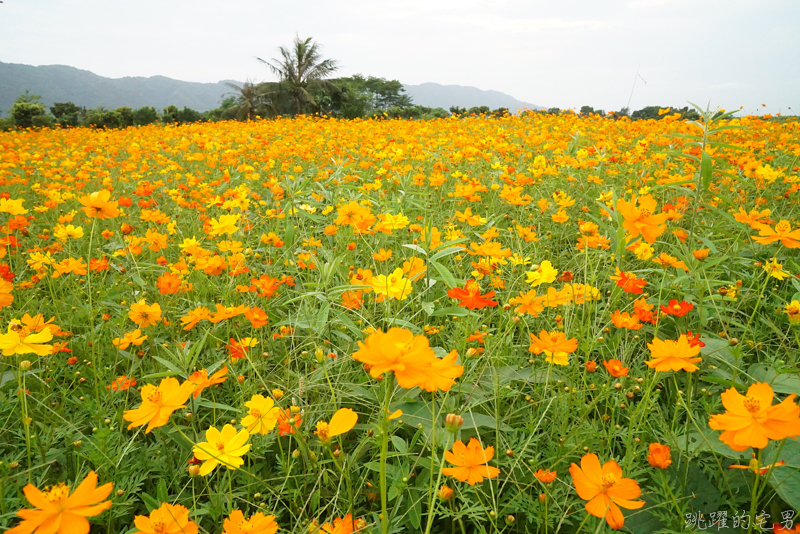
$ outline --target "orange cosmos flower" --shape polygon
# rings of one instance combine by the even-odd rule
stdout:
[[[407,389],[417,386],[426,386],[426,390],[433,391],[432,387],[444,391],[448,391],[456,378],[463,373],[463,367],[455,364],[455,358],[439,360],[429,346],[428,339],[423,335],[414,336],[411,331],[400,328],[392,328],[387,332],[375,332],[368,337],[364,343],[359,342],[359,350],[352,355],[354,359],[368,365],[371,376],[377,378],[388,372],[393,372],[400,386]]]
[[[105,387],[115,392],[118,391],[124,391],[137,384],[136,380],[132,377],[128,378],[127,376],[121,375],[116,379],[112,381],[111,385]]]
[[[544,352],[546,356],[546,361],[560,365],[568,365],[568,354],[573,352],[577,349],[578,343],[576,337],[568,340],[563,332],[549,332],[542,330],[538,336],[534,334],[530,334],[531,346],[530,344],[529,351],[537,355]]]
[[[617,377],[627,376],[629,371],[629,367],[624,367],[622,362],[616,358],[611,360],[603,361],[603,364],[607,370],[612,376]]]
[[[161,295],[169,295],[177,293],[181,287],[182,281],[181,277],[168,271],[158,278],[156,285]]]
[[[140,328],[144,328],[158,323],[161,319],[161,309],[158,303],[147,305],[145,299],[142,299],[132,305],[128,317]]]
[[[346,308],[346,309],[357,310],[361,308],[363,303],[363,290],[354,290],[352,291],[345,291],[342,295],[342,306]]]
[[[551,482],[555,480],[557,476],[557,472],[555,471],[550,472],[550,471],[539,469],[533,475],[541,482],[546,484]]]
[[[173,411],[185,407],[185,403],[194,390],[195,384],[189,380],[181,384],[173,377],[169,377],[162,380],[158,386],[147,384],[141,389],[142,403],[138,408],[125,411],[124,419],[130,422],[128,429],[148,424],[145,433],[149,433],[152,429],[165,425]]]
[[[495,295],[494,291],[487,292],[485,295],[481,295],[481,290],[480,286],[474,279],[466,280],[464,288],[453,288],[447,291],[447,295],[452,298],[459,300],[459,306],[471,309],[480,309],[484,307],[495,307],[498,303],[490,299]]]
[[[457,467],[444,468],[441,473],[453,477],[462,482],[467,482],[470,486],[481,482],[486,478],[496,478],[499,474],[499,469],[486,465],[494,457],[494,448],[490,446],[484,449],[476,438],[472,438],[467,446],[461,440],[453,443],[452,451],[445,452],[445,459]]]
[[[695,372],[698,368],[695,363],[701,361],[702,357],[696,357],[700,352],[700,346],[691,344],[685,334],[682,334],[677,341],[654,338],[652,343],[647,344],[653,359],[645,362],[650,368],[654,368],[658,372],[677,371],[682,369],[688,372]]]
[[[112,340],[112,344],[120,350],[126,350],[130,345],[141,346],[144,341],[149,337],[147,336],[142,336],[141,329],[135,329],[134,331],[128,332],[121,338],[116,338]]]
[[[611,314],[611,320],[615,327],[633,330],[638,330],[643,327],[638,316],[617,310]]]
[[[251,322],[252,327],[257,329],[262,327],[268,324],[268,316],[265,311],[257,307],[253,307],[244,313],[245,318]]]
[[[115,218],[119,216],[118,203],[115,201],[110,201],[110,191],[106,190],[101,190],[82,197],[79,200],[87,217],[100,219]]]
[[[771,405],[775,394],[769,384],[757,383],[749,386],[746,397],[742,395],[733,387],[720,394],[726,413],[711,415],[709,423],[710,428],[723,431],[719,439],[735,451],[743,451],[750,447],[762,449],[766,447],[770,440],[781,440],[787,438],[800,436],[800,408],[794,401],[796,395],[792,394],[777,405]]]
[[[671,457],[671,451],[669,446],[656,443],[651,443],[649,446],[648,462],[650,466],[662,469],[666,469],[672,462]]]
[[[240,340],[230,338],[229,344],[226,344],[226,347],[229,351],[231,359],[237,360],[246,357],[248,353],[248,349],[256,346],[259,342],[256,338],[245,337]]]
[[[618,287],[621,287],[625,293],[639,294],[643,294],[643,287],[647,285],[647,281],[639,278],[633,272],[621,272],[617,267],[616,271],[616,275],[611,276],[610,279],[614,281]]]
[[[224,367],[216,372],[209,377],[206,369],[199,370],[191,374],[188,378],[188,382],[191,382],[194,386],[192,395],[196,399],[204,389],[213,385],[220,384],[227,380],[228,367]]]
[[[332,438],[350,431],[354,427],[357,422],[358,416],[352,409],[346,408],[341,408],[334,414],[329,423],[323,421],[317,422],[315,433],[323,444],[329,444]]]
[[[198,534],[198,525],[194,522],[188,519],[190,511],[182,505],[173,505],[168,503],[164,503],[157,509],[152,511],[149,517],[139,515],[134,518],[134,522],[137,530],[134,532],[139,532],[143,534]]]
[[[275,534],[278,530],[278,525],[275,521],[275,516],[271,515],[267,516],[260,512],[253,514],[249,519],[245,519],[243,513],[239,510],[234,510],[225,520],[223,524],[223,534]]]
[[[656,209],[657,201],[650,195],[644,195],[638,198],[638,206],[636,195],[633,195],[631,201],[626,201],[620,198],[617,202],[617,209],[624,219],[623,226],[629,233],[631,238],[637,238],[640,234],[647,243],[652,244],[666,229],[665,221],[668,219],[669,215],[664,213],[656,215],[654,213]]]
[[[760,225],[759,232],[759,237],[752,237],[753,241],[763,245],[767,245],[777,241],[779,241],[788,248],[800,248],[800,228],[792,230],[789,221],[783,220],[776,224],[774,230],[768,225],[764,224]]]
[[[546,298],[545,296],[536,296],[536,290],[531,290],[525,293],[520,293],[520,295],[509,300],[509,304],[516,305],[515,312],[519,314],[524,313],[530,314],[534,317],[538,316],[539,312],[543,311],[544,307],[543,303]]]
[[[17,516],[23,518],[19,525],[8,530],[6,534],[89,534],[90,526],[87,517],[97,516],[112,505],[111,501],[100,502],[107,498],[112,490],[112,482],[97,488],[98,477],[94,471],[91,471],[70,496],[70,487],[63,483],[59,483],[43,492],[31,484],[26,485],[23,489],[25,496],[36,509],[22,509],[16,512]]]
[[[577,492],[581,499],[588,501],[585,505],[586,511],[595,517],[604,518],[612,529],[621,529],[624,524],[624,517],[619,507],[634,509],[641,508],[646,502],[633,500],[640,496],[641,490],[637,482],[632,479],[622,478],[622,471],[619,465],[613,460],[607,462],[601,467],[598,457],[591,453],[582,457],[580,468],[577,464],[572,463],[569,470]]]
[[[363,522],[363,520],[354,521],[351,514],[347,514],[344,518],[335,518],[332,523],[325,523],[319,527],[319,532],[326,534],[351,534],[359,530],[359,523]]]
[[[300,427],[302,423],[302,418],[298,408],[295,414],[294,406],[292,408],[281,410],[277,413],[277,426],[279,435],[284,436],[296,433],[295,429]]]

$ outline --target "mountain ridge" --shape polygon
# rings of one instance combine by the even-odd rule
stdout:
[[[183,81],[159,75],[149,77],[131,76],[119,78],[108,78],[83,69],[64,65],[46,65],[38,66],[0,62],[0,116],[7,114],[17,97],[26,90],[39,95],[46,106],[51,106],[56,102],[72,102],[79,106],[89,108],[103,107],[110,109],[126,106],[134,109],[145,106],[153,106],[159,111],[167,106],[188,107],[200,112],[217,108],[224,96],[232,92],[226,83],[241,83],[230,80],[208,83]],[[428,82],[417,85],[404,85],[407,94],[411,96],[415,105],[436,108],[487,106],[493,109],[504,107],[513,113],[523,108],[542,109],[538,106],[524,102],[504,93],[492,90],[486,91],[471,86],[449,85]]]

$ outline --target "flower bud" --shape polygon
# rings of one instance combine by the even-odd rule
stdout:
[[[292,451],[291,455],[293,459],[298,459],[300,456],[300,451],[297,449],[296,449]]]
[[[445,427],[448,432],[454,433],[458,431],[463,424],[465,420],[460,416],[452,413],[447,415],[445,421]]]
[[[284,392],[280,389],[275,388],[271,392],[272,395],[275,400],[279,400],[284,396]]]
[[[19,367],[21,371],[26,371],[30,369],[32,365],[30,361],[26,360],[24,360],[19,363]]]
[[[439,499],[444,502],[448,501],[452,498],[453,494],[453,490],[445,485],[442,485],[438,493]]]
[[[191,477],[196,477],[200,475],[200,466],[198,465],[193,465],[195,464],[188,466],[188,472]]]

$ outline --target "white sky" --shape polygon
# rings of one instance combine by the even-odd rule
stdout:
[[[627,104],[637,69],[640,75],[629,107],[633,110],[649,105],[685,106],[687,101],[732,109],[744,106],[744,111],[795,114],[800,108],[800,0],[602,0],[522,1],[500,0],[327,0],[323,1],[223,0],[5,0],[0,6],[0,62],[40,65],[65,64],[110,77],[162,75],[188,81],[215,82],[224,79],[265,81],[273,78],[254,57],[273,58],[279,45],[289,44],[296,34],[313,37],[324,46],[324,56],[340,60],[342,76],[358,73],[396,79],[408,84],[431,82],[471,86],[505,92],[523,101],[548,107],[575,108],[584,105],[615,111]]]

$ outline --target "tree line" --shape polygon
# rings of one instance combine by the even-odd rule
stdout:
[[[9,111],[10,119],[0,118],[0,129],[40,127],[67,127],[84,126],[100,128],[121,128],[146,125],[158,122],[167,124],[190,123],[204,121],[265,119],[302,114],[317,114],[346,119],[373,117],[379,118],[428,119],[473,115],[502,116],[509,112],[504,108],[492,110],[486,106],[476,106],[468,109],[454,106],[448,110],[415,105],[399,81],[357,74],[350,77],[333,77],[339,66],[336,60],[323,58],[320,47],[312,38],[302,39],[296,37],[292,45],[279,47],[279,57],[268,60],[256,58],[278,77],[279,81],[258,83],[248,81],[240,85],[228,82],[231,91],[216,109],[200,112],[187,107],[169,106],[160,111],[150,106],[134,109],[122,107],[111,110],[102,107],[87,109],[70,102],[55,103],[47,109],[39,96],[27,91],[18,98]],[[615,118],[628,117],[632,119],[659,119],[665,116],[664,108],[649,106],[632,113],[626,108],[608,114]],[[681,113],[682,118],[693,120],[700,118],[694,110],[686,107],[669,111]],[[589,106],[582,106],[580,115],[606,114]],[[548,108],[535,113],[574,113],[560,108]]]

